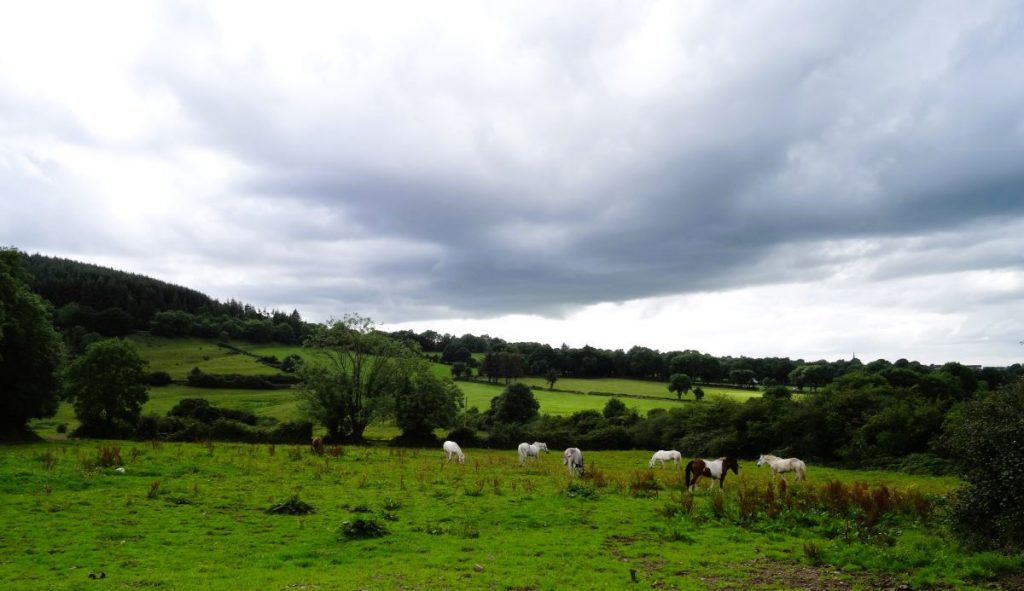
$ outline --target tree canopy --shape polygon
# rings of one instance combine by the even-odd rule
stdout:
[[[393,414],[393,397],[413,372],[417,361],[416,352],[406,344],[376,330],[373,321],[359,315],[346,315],[342,321],[332,321],[313,328],[305,343],[316,362],[307,364],[298,372],[303,382],[298,391],[304,410],[308,416],[324,425],[332,438],[362,440],[364,431],[371,421]]]
[[[45,301],[29,290],[29,277],[22,265],[22,255],[14,249],[0,247],[0,438],[15,438],[23,436],[28,419],[52,416],[58,409],[63,359],[63,346],[59,335],[52,327]]]
[[[145,369],[147,365],[131,342],[120,339],[108,339],[88,345],[84,354],[71,363],[67,375],[67,395],[73,402],[76,415],[81,423],[79,434],[91,436],[115,437],[134,428],[143,407],[148,398]]]

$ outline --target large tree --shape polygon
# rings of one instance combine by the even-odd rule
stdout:
[[[410,440],[425,441],[433,439],[433,429],[440,427],[452,427],[460,408],[464,407],[464,396],[451,379],[435,375],[427,363],[419,363],[396,392],[394,403],[394,413],[396,425],[401,429],[403,438]]]
[[[80,433],[91,436],[116,437],[133,428],[137,422],[143,406],[148,399],[145,369],[147,365],[131,342],[115,338],[92,343],[86,349],[85,353],[70,365],[67,375],[67,395],[73,402],[76,415],[81,422]]]
[[[502,393],[491,400],[490,412],[495,422],[502,423],[514,423],[518,424],[525,423],[537,417],[539,408],[539,403],[534,396],[532,391],[527,385],[520,383],[515,383],[508,386]]]
[[[692,379],[686,373],[676,373],[671,376],[668,391],[676,393],[678,400],[692,388]]]
[[[60,372],[63,361],[63,349],[60,337],[51,325],[46,302],[28,288],[29,278],[22,265],[22,256],[16,249],[0,247],[0,439],[17,438],[24,434],[27,420],[52,416],[58,408],[61,383]]]
[[[305,344],[313,359],[299,372],[303,382],[298,391],[304,410],[309,417],[321,423],[335,439],[361,440],[366,427],[374,419],[386,417],[393,413],[394,395],[413,371],[415,364],[415,352],[406,345],[375,329],[372,320],[358,315],[348,315],[341,321],[332,321],[311,330]]]

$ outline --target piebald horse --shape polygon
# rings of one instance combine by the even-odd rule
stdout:
[[[546,443],[540,442],[534,442],[532,445],[524,442],[518,446],[518,452],[520,464],[524,465],[527,458],[532,457],[539,459],[540,450],[541,451],[549,452]]]
[[[583,455],[580,449],[575,447],[570,447],[565,450],[564,454],[563,465],[567,465],[570,476],[576,474],[583,477],[584,471],[584,464]]]
[[[450,462],[456,459],[460,464],[464,463],[465,459],[464,453],[456,442],[450,441],[445,441],[443,444],[443,451],[447,462]]]
[[[314,454],[319,455],[323,455],[324,451],[324,442],[322,437],[314,437],[311,441],[311,446]]]
[[[783,473],[792,471],[796,472],[798,480],[806,480],[806,464],[801,460],[797,458],[782,458],[769,454],[762,454],[757,461],[757,467],[767,464],[771,467],[774,473],[785,479]]]
[[[720,489],[724,488],[724,481],[727,471],[731,469],[734,473],[738,475],[738,463],[735,458],[727,457],[723,457],[716,460],[694,459],[687,463],[685,467],[685,486],[692,492],[697,482],[702,476],[719,480]]]

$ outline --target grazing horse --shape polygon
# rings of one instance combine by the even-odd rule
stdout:
[[[324,442],[322,437],[314,437],[311,441],[312,450],[314,454],[319,455],[323,455],[324,451]]]
[[[577,474],[582,477],[584,473],[584,464],[583,455],[580,449],[575,447],[570,447],[565,450],[564,454],[563,465],[568,466],[569,475]]]
[[[649,463],[649,467],[653,468],[656,462],[660,460],[662,468],[664,468],[667,461],[674,462],[676,466],[681,466],[681,452],[674,450],[660,450],[654,453]]]
[[[548,452],[549,451],[546,443],[540,442],[534,442],[532,445],[524,442],[518,446],[518,451],[520,464],[524,465],[527,458],[532,457],[539,458],[540,451]]]
[[[446,458],[447,462],[451,462],[453,459],[457,459],[460,464],[464,463],[465,456],[458,444],[452,441],[445,441],[443,444],[443,451]]]
[[[727,457],[723,457],[716,460],[695,459],[688,462],[685,468],[685,486],[692,492],[697,482],[702,476],[714,479],[718,479],[720,486],[720,490],[724,488],[723,484],[727,472],[730,468],[734,473],[738,475],[738,463],[735,458]]]
[[[769,454],[762,454],[757,461],[757,467],[767,464],[772,468],[774,474],[778,475],[785,481],[784,473],[794,471],[796,472],[798,480],[806,480],[806,464],[801,460],[797,458],[782,458]]]

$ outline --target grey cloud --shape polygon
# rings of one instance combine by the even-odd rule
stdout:
[[[896,275],[990,268],[1024,269],[1021,258],[1004,250],[1024,212],[1024,99],[1022,9],[1011,2],[974,5],[906,3],[887,5],[696,6],[689,18],[631,4],[495,9],[476,21],[492,44],[469,45],[440,15],[398,38],[368,35],[343,22],[322,53],[289,65],[303,76],[293,88],[263,47],[229,54],[221,47],[231,24],[218,22],[200,8],[172,9],[172,26],[157,35],[133,72],[140,87],[173,95],[187,123],[169,142],[219,151],[242,163],[246,171],[228,184],[217,210],[229,236],[235,226],[261,238],[256,245],[182,229],[199,253],[245,270],[270,269],[282,280],[276,285],[245,284],[249,296],[310,307],[367,310],[383,321],[413,320],[424,315],[476,317],[515,312],[559,315],[579,305],[766,283],[818,280],[867,257],[885,258],[870,275],[881,282]],[[860,240],[867,251],[835,251],[834,244]],[[884,257],[882,249],[900,243],[900,256]]]

